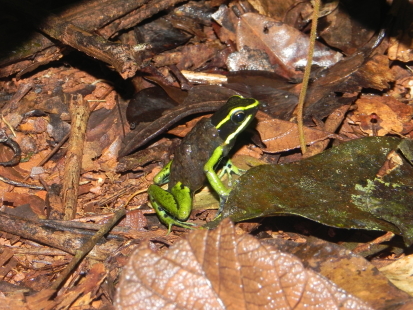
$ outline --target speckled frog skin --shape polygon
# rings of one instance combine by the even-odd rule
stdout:
[[[185,222],[191,213],[193,196],[195,192],[203,186],[207,179],[220,198],[219,214],[229,194],[229,190],[221,181],[215,171],[217,165],[223,157],[227,156],[234,144],[237,136],[249,125],[254,118],[260,103],[254,99],[247,99],[240,96],[233,96],[210,118],[204,118],[189,132],[175,152],[174,159],[165,166],[154,178],[154,184],[149,187],[148,192],[151,203],[161,221],[168,226],[168,233],[173,225],[189,228],[193,228],[193,224]],[[169,182],[167,191],[158,186]],[[239,171],[230,166],[229,170],[234,173]]]
[[[187,135],[182,141],[180,146],[177,148],[170,170],[170,175],[169,186],[173,187],[179,182],[186,185],[191,191],[196,191],[204,185],[207,178],[203,169],[205,164],[211,157],[215,149],[224,143],[224,140],[220,138],[218,130],[216,128],[211,122],[209,118],[202,118],[197,124]],[[225,145],[222,156],[226,156],[232,147]]]

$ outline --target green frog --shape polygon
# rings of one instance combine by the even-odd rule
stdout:
[[[172,225],[188,228],[193,228],[194,224],[185,222],[191,213],[194,193],[202,187],[207,179],[220,198],[220,204],[218,215],[222,212],[225,203],[230,191],[221,181],[221,177],[225,172],[229,174],[233,173],[240,174],[241,172],[229,161],[218,176],[215,170],[222,158],[227,156],[233,146],[238,135],[250,124],[258,110],[259,103],[257,100],[240,96],[233,96],[210,118],[203,118],[197,124],[185,137],[175,152],[174,157],[154,178],[154,184],[149,187],[148,191],[149,199],[159,218],[168,228],[168,234],[171,230]],[[159,186],[169,182],[167,191]]]

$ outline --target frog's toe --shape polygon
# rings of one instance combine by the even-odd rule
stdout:
[[[188,229],[194,229],[198,228],[198,225],[193,223],[184,222],[177,220],[172,219],[169,221],[164,221],[164,223],[168,226],[168,230],[167,235],[171,232],[172,228],[173,225]]]
[[[177,226],[189,229],[195,229],[198,225],[194,223],[190,223],[186,222],[177,221],[173,224],[176,226]]]

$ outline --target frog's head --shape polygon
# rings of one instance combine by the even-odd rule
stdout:
[[[251,98],[244,98],[241,96],[233,96],[217,111],[214,114],[211,118],[211,123],[217,128],[219,135],[225,142],[225,144],[233,144],[236,138],[251,122],[254,118],[258,110],[259,101]]]

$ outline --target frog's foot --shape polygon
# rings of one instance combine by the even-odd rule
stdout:
[[[172,227],[173,225],[188,229],[194,229],[198,228],[198,225],[193,223],[184,222],[174,219],[170,218],[168,219],[162,219],[160,220],[168,226],[168,230],[167,234],[168,236],[172,229]]]
[[[228,175],[228,185],[231,186],[232,186],[232,174],[235,174],[240,176],[246,172],[248,170],[241,169],[235,166],[229,158],[226,163],[221,170],[218,175],[219,180],[220,179],[226,174]]]
[[[171,231],[173,225],[189,229],[195,229],[198,225],[191,223],[181,221],[173,217],[160,206],[156,202],[152,202],[152,203],[160,221],[165,224],[168,228],[167,236]]]

